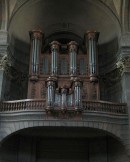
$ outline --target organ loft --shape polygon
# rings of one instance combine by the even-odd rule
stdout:
[[[42,31],[38,30],[31,30],[30,33],[31,46],[30,51],[29,77],[28,84],[28,99],[46,99],[46,106],[47,110],[54,109],[65,109],[82,110],[82,100],[100,100],[100,93],[98,75],[98,66],[97,47],[99,32],[94,31],[90,31],[86,32],[84,38],[84,42],[85,50],[83,50],[81,46],[74,40],[65,41],[65,43],[61,42],[57,40],[52,40],[54,41],[48,43],[45,49],[44,46],[44,35]]]

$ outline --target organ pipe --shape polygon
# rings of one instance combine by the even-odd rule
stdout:
[[[53,108],[55,100],[55,94],[56,84],[56,80],[52,79],[54,78],[49,77],[47,80],[47,107],[49,108]]]
[[[75,101],[74,99],[75,105],[75,109],[81,109],[82,105],[82,96],[81,92],[82,84],[81,80],[77,79],[74,81],[74,97]]]
[[[54,42],[51,42],[50,46],[51,44],[51,52],[52,56],[51,59],[52,57],[51,62],[51,73],[54,77],[55,76],[58,74],[58,55],[59,51],[60,43],[56,41],[52,41]]]
[[[34,31],[30,31],[31,46],[31,64],[30,73],[31,75],[35,75],[37,76],[39,72],[39,58],[41,51],[41,47],[42,43],[43,33],[39,30],[32,30]]]
[[[77,48],[78,44],[74,41],[72,41],[67,45],[69,46],[70,60],[70,75],[73,76],[77,74]]]
[[[64,109],[66,108],[67,104],[67,88],[63,87],[61,90],[61,102],[62,100],[61,104],[61,108]]]
[[[88,43],[89,53],[89,61],[90,77],[90,81],[93,82],[97,82],[98,80],[97,75],[98,77],[98,68],[97,53],[97,45],[99,34],[99,32],[93,31],[88,31],[87,34]]]

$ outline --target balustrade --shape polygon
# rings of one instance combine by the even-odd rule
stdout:
[[[84,112],[98,112],[112,114],[127,114],[127,105],[123,103],[114,103],[102,101],[84,101],[83,99],[81,110]],[[10,101],[6,101],[0,102],[0,112],[4,112],[19,111],[34,110],[38,111],[39,110],[46,110],[46,100],[28,99],[26,100]],[[72,106],[66,107],[66,111],[68,110],[75,111],[74,105]],[[53,110],[57,110],[58,111],[62,110],[62,107],[59,107],[59,109],[56,105]]]

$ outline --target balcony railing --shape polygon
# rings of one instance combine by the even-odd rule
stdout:
[[[31,99],[24,99],[26,100],[22,100],[6,101],[0,102],[0,112],[7,111],[16,111],[31,110],[41,110],[45,109],[45,100]]]
[[[82,109],[81,107],[80,111],[87,112],[99,112],[115,114],[127,114],[127,105],[123,103],[115,103],[103,101],[83,101],[82,104]],[[18,111],[35,110],[46,110],[46,101],[41,99],[42,100],[34,99],[27,99],[25,100],[7,101],[1,101],[0,104],[0,112],[5,112]],[[75,110],[73,106],[72,108],[68,107],[70,108],[66,108],[66,112],[67,110],[70,111],[76,111],[77,109]],[[56,109],[55,108],[52,110],[60,111],[60,108]]]
[[[102,101],[83,101],[83,106],[82,104],[84,112],[86,109],[86,111],[95,112],[104,112],[108,113],[121,114],[127,114],[127,104],[123,103],[117,103]]]

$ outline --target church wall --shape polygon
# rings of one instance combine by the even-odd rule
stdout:
[[[129,22],[129,32],[130,30],[130,2],[129,5],[129,17],[128,22],[129,20],[128,24]]]

